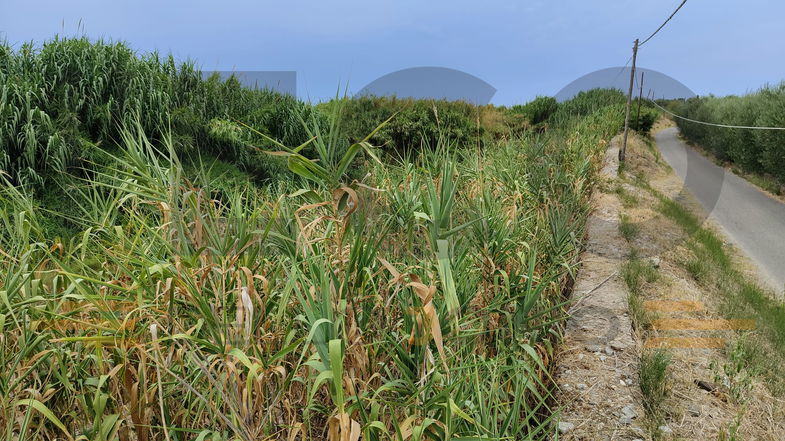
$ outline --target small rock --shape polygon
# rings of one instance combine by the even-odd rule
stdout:
[[[622,415],[619,419],[619,423],[624,425],[628,425],[632,424],[632,418],[628,417],[629,416]]]
[[[709,392],[713,392],[717,389],[717,385],[713,383],[701,380],[695,380],[695,384],[700,388]]]
[[[650,262],[654,268],[659,268],[661,263],[661,261],[660,257],[656,256],[655,256],[650,259]]]
[[[610,356],[615,354],[614,350],[611,347],[606,347],[604,350],[605,354]]]
[[[627,386],[627,382],[626,384],[625,380],[620,380],[620,384],[623,386]]]
[[[578,390],[583,390],[587,389],[587,385],[582,383],[579,383],[575,385]]]
[[[582,353],[578,355],[578,360],[583,360],[585,357],[586,356]]]
[[[602,351],[602,347],[599,345],[594,344],[590,344],[585,346],[585,349],[590,352],[598,352]]]
[[[620,341],[614,341],[610,343],[610,347],[615,350],[617,351],[621,351],[627,348],[628,346],[627,344]]]
[[[622,414],[631,418],[636,418],[638,415],[634,408],[630,405],[625,405],[621,410]]]
[[[663,425],[659,427],[660,432],[667,434],[668,434],[672,433],[672,429],[669,426],[665,425]]]
[[[600,355],[599,357],[600,361],[605,361],[607,357],[604,355]]]
[[[559,422],[558,424],[558,428],[559,432],[563,434],[568,432],[574,429],[575,425],[571,423],[567,422]]]
[[[688,410],[689,415],[696,417],[700,416],[702,412],[701,406],[696,404],[690,405],[690,406]]]

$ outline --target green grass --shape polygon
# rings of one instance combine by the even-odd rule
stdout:
[[[651,320],[651,314],[645,309],[644,302],[639,294],[628,294],[627,301],[634,328],[639,331],[645,330],[650,326]]]
[[[633,241],[640,233],[640,226],[630,220],[629,216],[625,214],[621,214],[618,228],[623,238],[629,242]]]
[[[637,253],[634,249],[631,255],[623,264],[621,271],[622,277],[628,289],[628,308],[630,312],[634,326],[639,330],[644,330],[648,328],[651,321],[651,314],[645,309],[642,297],[644,284],[654,283],[658,277],[658,272],[651,263],[638,257]]]
[[[650,416],[657,416],[661,415],[665,408],[664,404],[669,392],[668,388],[669,376],[668,368],[670,364],[670,355],[666,350],[660,349],[655,350],[648,350],[643,353],[640,361],[639,376],[639,382],[642,395],[642,402],[645,409]]]
[[[622,275],[630,292],[637,294],[641,294],[644,283],[652,283],[657,280],[658,276],[656,268],[649,262],[638,257],[636,252],[633,252],[628,260],[622,265]]]
[[[619,198],[624,208],[633,208],[638,206],[640,202],[639,198],[634,194],[630,193],[621,183],[618,183],[615,188],[614,191]]]

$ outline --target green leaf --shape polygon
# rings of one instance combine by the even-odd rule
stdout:
[[[449,244],[447,240],[437,240],[438,252],[438,271],[449,313],[452,318],[453,323],[456,330],[458,329],[458,318],[460,310],[460,302],[458,297],[449,256]]]
[[[232,348],[229,352],[229,354],[235,357],[241,361],[246,368],[250,370],[253,368],[254,364],[244,352],[238,348]]]
[[[340,414],[344,413],[344,397],[342,381],[343,375],[343,357],[342,340],[338,339],[334,339],[330,341],[328,346],[330,355],[331,370],[333,374],[332,380],[335,391],[335,396],[334,398]]]
[[[454,413],[463,419],[472,424],[475,424],[475,420],[472,418],[461,409],[459,408],[452,398],[449,399],[449,404],[452,412]]]
[[[359,144],[354,144],[349,147],[337,165],[335,177],[336,179],[340,179],[345,173],[351,163],[359,151],[362,150],[363,145]]]
[[[427,214],[422,212],[416,211],[414,213],[414,217],[417,218],[419,218],[429,222],[431,221],[431,217]]]
[[[28,406],[33,408],[39,412],[47,418],[51,422],[57,427],[67,436],[69,440],[73,440],[73,438],[66,428],[64,424],[54,414],[49,408],[39,401],[34,399],[28,399],[24,400],[16,401],[15,406]]]

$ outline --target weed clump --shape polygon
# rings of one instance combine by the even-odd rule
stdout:
[[[668,395],[668,367],[670,364],[670,355],[665,349],[657,349],[644,352],[641,358],[639,373],[639,382],[641,391],[643,398],[643,405],[647,412],[653,415],[657,415],[662,412],[664,403]]]

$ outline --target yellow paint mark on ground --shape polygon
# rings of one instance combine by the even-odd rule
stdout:
[[[645,301],[644,306],[646,310],[656,312],[696,312],[704,310],[705,306],[702,302],[696,301],[688,301],[684,300],[674,301],[663,300],[661,301]]]
[[[653,328],[659,330],[693,330],[700,331],[723,330],[751,330],[755,328],[755,320],[736,320],[714,319],[657,319],[652,321]]]

